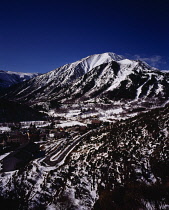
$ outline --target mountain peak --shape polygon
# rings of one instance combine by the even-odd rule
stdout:
[[[104,52],[106,53],[98,54],[91,55],[80,60],[80,64],[85,71],[85,73],[86,73],[92,69],[104,63],[108,63],[112,61],[119,61],[125,59],[123,56],[115,54],[116,53],[108,52]]]
[[[112,61],[119,61],[125,59],[124,57],[110,52],[105,52],[107,53],[97,54],[91,55],[81,59],[75,62],[68,64],[65,65],[55,69],[52,71],[47,73],[48,77],[47,81],[45,81],[45,83],[49,82],[55,78],[60,78],[59,83],[62,82],[62,84],[65,84],[73,81],[87,73],[94,68],[101,65],[101,64],[108,63]]]
[[[117,53],[109,52],[104,52],[106,53],[102,53],[101,55],[110,56],[113,60],[117,61],[125,59],[125,57],[121,55],[115,54]]]

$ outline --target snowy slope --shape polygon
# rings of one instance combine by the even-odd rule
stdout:
[[[26,73],[18,72],[6,71],[0,70],[0,87],[6,88],[11,86],[12,85],[23,82],[24,81],[28,80],[39,75],[38,73]]]
[[[39,142],[46,153],[45,157],[40,157],[33,160],[24,167],[14,171],[4,173],[0,171],[0,188],[1,204],[11,205],[9,209],[67,209],[82,210],[119,209],[168,209],[169,204],[168,195],[168,178],[169,174],[168,170],[169,162],[168,141],[169,105],[163,108],[154,110],[130,119],[92,130],[83,135],[68,140],[64,139],[49,139],[43,142]],[[80,142],[74,147],[71,147],[80,138]],[[57,158],[63,154],[63,158]],[[5,158],[2,155],[0,159]]]
[[[104,63],[109,63],[111,61],[119,61],[124,59],[124,57],[119,55],[117,55],[114,53],[107,52],[109,53],[97,54],[93,55],[83,59],[80,61],[80,65],[81,65],[85,72],[86,73],[97,66],[98,66]]]
[[[70,88],[67,88],[59,94],[58,92],[57,98],[68,100],[91,100],[91,98],[96,98],[113,100],[113,101],[130,99],[134,100],[146,98],[168,98],[169,86],[169,73],[165,73],[158,70],[147,69],[147,65],[145,65],[140,61],[133,61],[126,59],[117,62],[113,61],[106,64],[103,64],[93,69],[80,78],[72,84]]]

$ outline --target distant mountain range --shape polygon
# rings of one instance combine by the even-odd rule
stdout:
[[[167,101],[169,97],[169,73],[166,71],[161,71],[150,66],[146,63],[139,60],[132,60],[126,59],[122,56],[117,55],[114,53],[103,53],[89,56],[73,63],[65,65],[47,73],[33,78],[8,89],[7,93],[3,96],[7,99],[29,104],[33,105],[38,104],[46,104],[51,102],[49,101],[58,101],[62,103],[69,102],[73,103],[83,101],[96,101],[104,103],[106,102],[113,103],[113,101],[123,101],[130,100],[135,101],[146,100]]]
[[[39,73],[26,73],[18,72],[6,71],[0,70],[0,88],[7,88],[15,84],[17,84],[23,82],[39,75]]]

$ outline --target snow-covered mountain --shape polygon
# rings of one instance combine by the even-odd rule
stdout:
[[[5,97],[11,100],[15,100],[32,104],[47,103],[53,100],[64,102],[68,101],[72,103],[79,101],[87,101],[96,100],[101,102],[114,101],[137,100],[148,99],[157,99],[165,101],[169,99],[169,73],[160,71],[150,66],[144,62],[137,60],[135,61],[126,59],[113,53],[103,53],[89,56],[73,63],[65,65],[52,71],[34,78],[21,84],[14,88],[11,88]]]
[[[64,95],[66,95],[66,100],[70,95],[70,99],[75,99],[83,97],[89,100],[96,97],[100,98],[104,98],[117,101],[117,100],[130,99],[134,100],[135,99],[156,97],[159,98],[169,98],[169,73],[165,72],[165,73],[158,70],[154,70],[153,68],[147,66],[144,62],[138,61],[133,61],[126,59],[119,61],[112,61],[94,68],[76,81],[72,84],[71,88],[64,91]]]
[[[39,88],[42,87],[50,85],[50,86],[54,87],[59,86],[63,86],[73,82],[75,80],[82,76],[88,72],[92,69],[104,63],[107,63],[111,61],[118,61],[124,59],[123,57],[114,53],[105,53],[101,54],[97,54],[89,56],[78,61],[74,62],[70,64],[67,64],[52,71],[38,77],[35,81],[38,85]]]
[[[67,64],[52,71],[42,75],[38,76],[37,77],[32,79],[30,82],[26,82],[21,85],[19,85],[15,92],[17,92],[18,98],[22,97],[21,95],[26,93],[29,92],[28,96],[29,95],[33,95],[36,96],[42,93],[42,95],[49,95],[49,92],[56,91],[67,85],[71,83],[91,70],[91,69],[104,63],[107,63],[111,61],[118,61],[124,59],[123,57],[114,53],[105,53],[101,54],[97,54],[90,56],[89,56],[78,61],[74,62],[70,64]],[[26,89],[27,91],[24,90]]]
[[[3,88],[7,88],[15,84],[20,83],[24,81],[28,80],[39,75],[38,73],[26,73],[18,72],[6,71],[0,70],[0,87]]]

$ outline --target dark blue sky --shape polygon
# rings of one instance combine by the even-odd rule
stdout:
[[[114,52],[118,54],[126,56],[131,59],[141,58],[150,64],[161,69],[169,69],[169,0],[106,0],[62,0],[61,2],[49,0],[1,0],[0,7],[0,69],[7,70],[29,72],[47,72],[67,63],[70,63],[92,54],[108,52]]]

